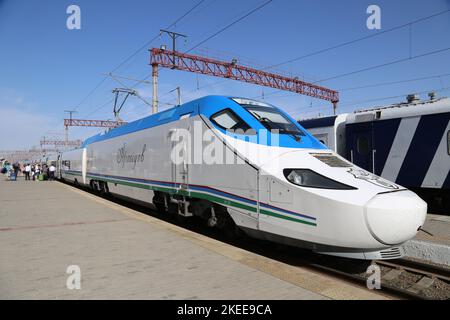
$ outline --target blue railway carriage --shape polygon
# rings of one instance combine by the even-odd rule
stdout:
[[[430,212],[441,213],[449,213],[450,207],[450,98],[444,98],[436,99],[432,93],[429,100],[423,102],[413,95],[408,97],[408,102],[336,116],[304,120],[299,123],[323,143],[356,165],[386,179],[408,188],[419,194],[429,205]]]

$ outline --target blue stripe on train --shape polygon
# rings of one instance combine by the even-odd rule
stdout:
[[[435,114],[422,116],[404,160],[396,181],[399,184],[408,187],[420,187],[429,169],[447,126],[450,119],[450,113],[444,114]]]
[[[388,157],[392,147],[394,141],[397,134],[401,120],[399,117],[398,119],[384,120],[378,121],[373,123],[373,140],[374,146],[372,147],[376,150],[375,159],[375,174],[380,176],[385,166]]]

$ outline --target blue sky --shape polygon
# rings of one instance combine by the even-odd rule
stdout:
[[[103,78],[126,58],[195,5],[199,0],[148,1],[142,0],[115,1],[97,0],[46,0],[42,1],[0,0],[0,149],[22,149],[37,145],[42,136],[62,139],[64,110],[77,109],[76,118],[99,119],[112,119],[112,89],[123,86],[109,78],[80,105],[82,101]],[[414,1],[409,0],[381,1],[350,0],[344,1],[321,0],[313,1],[273,0],[270,4],[207,42],[193,52],[228,60],[236,57],[239,62],[263,68],[332,46],[372,34],[450,9],[450,0]],[[439,90],[438,96],[449,96],[450,82],[450,50],[444,52],[320,83],[325,86],[339,90],[380,83],[443,75],[439,78],[362,89],[341,91],[340,113],[403,100],[402,94]],[[410,28],[401,29],[278,67],[277,72],[290,74],[312,82],[361,69],[409,57]],[[176,94],[168,92],[180,85],[184,102],[210,93],[261,98],[263,92],[267,101],[283,108],[297,119],[331,114],[331,104],[311,98],[233,81],[170,70],[160,70],[160,92],[161,110],[176,102]],[[179,42],[178,50],[185,51],[267,0],[206,0],[172,29],[190,36]],[[412,25],[412,56],[450,47],[450,12]],[[132,59],[116,71],[117,75],[141,79],[150,75],[149,53],[143,49]],[[150,114],[150,107],[137,98],[130,98],[122,113],[123,120],[133,120]],[[66,25],[66,9],[71,3],[81,7],[81,30],[67,30]],[[380,5],[382,16],[381,31],[366,28],[367,7],[372,4]],[[98,129],[70,128],[70,139],[84,139],[99,131]],[[146,83],[135,86],[146,100],[151,100],[151,84]],[[165,35],[151,43],[149,48],[171,43]],[[135,82],[123,80],[127,86],[134,86]]]

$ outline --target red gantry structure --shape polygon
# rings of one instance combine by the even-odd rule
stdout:
[[[334,111],[336,113],[337,104],[339,101],[339,93],[334,90],[300,80],[297,78],[292,78],[244,66],[238,65],[235,59],[231,62],[221,61],[199,56],[163,49],[153,48],[151,51],[151,64],[153,68],[154,92],[153,109],[156,110],[157,100],[156,96],[158,91],[155,88],[157,82],[158,70],[158,66],[173,69],[186,71],[206,75],[231,79],[272,88],[282,90],[288,91],[332,102]]]
[[[62,140],[46,140],[44,137],[44,139],[40,141],[41,147],[42,148],[45,146],[64,147],[77,147],[81,146],[82,142],[81,140],[70,141]]]
[[[110,128],[114,128],[127,124],[127,122],[122,121],[100,120],[93,120],[71,119],[64,119],[64,126],[67,127],[95,127]]]

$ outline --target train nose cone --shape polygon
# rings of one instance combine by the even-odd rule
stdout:
[[[427,204],[415,194],[410,191],[395,192],[377,195],[366,204],[365,209],[366,222],[371,233],[379,241],[388,245],[397,245],[414,238],[419,228],[424,224],[427,212]]]

